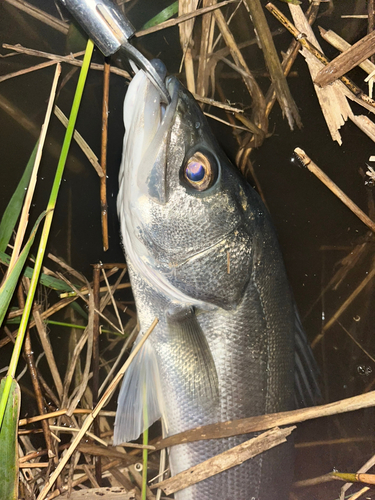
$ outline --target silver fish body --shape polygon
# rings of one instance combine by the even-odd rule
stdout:
[[[114,441],[119,442],[137,438],[143,428],[161,416],[167,436],[203,425],[294,409],[295,339],[295,311],[277,239],[268,214],[258,195],[231,164],[218,145],[199,107],[189,92],[174,78],[167,79],[167,87],[172,97],[171,104],[164,110],[156,91],[140,71],[130,85],[124,108],[126,130],[120,178],[118,209],[127,261],[141,327],[140,338],[156,316],[159,322],[130,371],[126,374],[119,398]],[[292,477],[293,463],[292,442],[288,442],[230,469],[176,493],[177,500],[286,500]],[[252,436],[247,435],[215,440],[201,441],[172,447],[168,454],[173,475],[243,442]],[[208,159],[213,178],[208,189],[196,190],[184,174],[187,162],[201,151]],[[147,420],[142,412],[142,404],[147,399]]]

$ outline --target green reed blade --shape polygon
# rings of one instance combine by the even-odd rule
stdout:
[[[9,202],[7,207],[4,212],[0,224],[0,251],[5,252],[14,228],[21,212],[23,203],[26,193],[26,189],[28,185],[34,164],[38,146],[38,142],[37,142],[32,152],[20,181]]]
[[[11,380],[10,394],[6,408],[3,424],[0,431],[0,478],[0,498],[3,500],[18,500],[18,468],[17,433],[20,404],[20,390],[16,380]],[[0,396],[2,395],[6,381],[3,379],[0,385]]]

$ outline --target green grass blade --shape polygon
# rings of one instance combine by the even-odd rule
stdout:
[[[8,244],[12,233],[20,214],[26,193],[26,189],[28,185],[35,160],[38,144],[37,142],[30,157],[20,181],[2,217],[0,224],[0,251],[4,252]]]
[[[164,9],[146,23],[142,28],[142,30],[155,26],[169,19],[174,15],[178,13],[178,1],[176,1]]]
[[[30,250],[32,244],[35,238],[35,234],[42,219],[45,215],[45,212],[40,215],[40,216],[34,226],[31,234],[27,242],[17,260],[10,274],[8,274],[5,280],[0,288],[0,326],[1,326],[7,311],[15,289],[21,273]]]
[[[2,424],[6,405],[11,387],[11,382],[15,375],[28,322],[31,311],[36,289],[39,279],[42,265],[57,199],[67,157],[72,139],[79,108],[88,71],[94,46],[90,39],[87,44],[85,55],[83,61],[72,106],[70,115],[55,176],[49,200],[47,207],[45,220],[36,258],[33,275],[31,281],[16,341],[14,346],[3,393],[0,402],[0,429]]]
[[[19,387],[16,381],[12,380],[8,401],[5,412],[3,424],[0,430],[0,494],[1,500],[17,500],[18,496],[18,464],[17,441],[17,432],[20,404],[20,392]],[[0,397],[2,396],[6,380],[2,379],[0,386]]]

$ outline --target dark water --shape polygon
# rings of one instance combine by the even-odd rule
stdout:
[[[299,146],[340,186],[361,209],[369,213],[374,194],[362,175],[375,148],[370,140],[349,121],[342,129],[343,146],[339,146],[331,140],[320,110],[304,60],[299,55],[293,69],[299,75],[288,80],[302,118],[304,128],[291,132],[277,105],[271,113],[270,130],[274,132],[252,156],[253,164],[276,227],[290,280],[308,337],[313,340],[323,326],[366,276],[372,265],[372,240],[363,224],[308,171],[291,162],[293,149]],[[120,76],[111,76],[108,157],[108,186],[110,251],[103,253],[100,232],[99,179],[77,146],[73,145],[62,183],[50,238],[49,250],[69,261],[73,267],[91,277],[91,263],[122,261],[115,206],[118,167],[120,160],[123,134],[122,105],[127,83]],[[330,402],[362,393],[375,385],[375,364],[350,338],[342,327],[349,331],[370,355],[375,355],[373,336],[374,323],[373,288],[371,283],[348,308],[332,327],[314,351],[320,368],[323,402]],[[373,410],[366,410],[304,423],[299,426],[297,443],[354,438],[348,443],[296,448],[296,481],[321,475],[335,469],[346,472],[356,471],[374,453]],[[15,188],[36,140],[36,135],[30,126],[24,127],[1,107],[0,112],[0,166],[0,214],[4,210]],[[65,36],[2,1],[0,5],[0,34],[3,42],[60,54],[66,53]],[[8,101],[39,130],[43,120],[55,68],[51,67],[0,83],[0,102]],[[76,127],[100,157],[102,76],[100,72],[90,72]],[[57,119],[53,119],[48,133],[31,220],[35,220],[46,205],[64,131]],[[339,15],[365,11],[365,1],[335,0],[333,14],[319,18],[315,25],[334,29],[349,41],[355,41],[366,34],[366,20],[341,20]],[[170,73],[178,73],[181,53],[177,40],[177,28],[172,28],[137,41],[150,57],[159,57],[165,62]],[[339,261],[367,240],[364,256],[349,272],[336,290],[329,289],[319,300],[321,292],[339,267]],[[293,491],[296,499],[337,499],[340,485],[335,482]],[[130,17],[137,28],[169,3],[140,1],[130,5]],[[39,63],[40,59],[19,55],[0,60],[1,75]],[[229,156],[235,158],[235,144],[229,127],[212,122],[212,127]],[[78,70],[60,91],[57,103],[68,115],[78,75]],[[226,86],[230,100],[250,104],[239,80],[233,79]],[[243,51],[251,69],[264,69],[260,50]],[[34,0],[34,4],[56,16],[56,9],[52,2]],[[279,50],[285,50],[292,38],[285,32],[276,39]],[[323,48],[331,59],[338,53],[322,41]],[[350,75],[360,84],[365,76],[359,69]],[[266,91],[269,81],[262,77],[258,82]],[[62,79],[72,68],[64,65]],[[365,110],[354,107],[357,113],[368,114]],[[328,5],[322,3],[321,12],[327,11]],[[273,29],[279,26],[269,17]],[[0,368],[9,362],[2,358]],[[375,498],[369,491],[364,498]],[[100,53],[94,56],[101,63]]]

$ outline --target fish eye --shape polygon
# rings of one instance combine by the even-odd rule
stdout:
[[[199,191],[203,191],[211,187],[216,179],[216,175],[217,169],[215,160],[202,152],[196,152],[186,161],[183,171],[184,178],[190,186]]]

